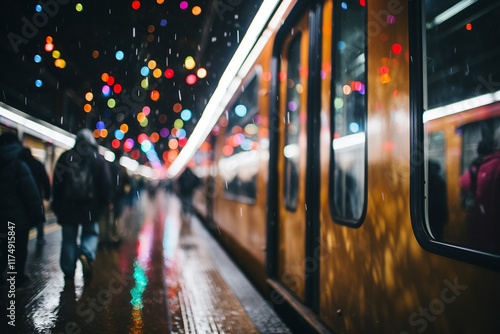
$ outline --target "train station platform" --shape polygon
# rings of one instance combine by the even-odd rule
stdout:
[[[160,190],[153,196],[144,190],[133,207],[127,207],[120,221],[123,239],[121,245],[110,247],[100,247],[97,252],[92,279],[84,282],[80,261],[78,265],[74,284],[65,284],[59,264],[61,236],[61,229],[53,216],[45,227],[46,245],[37,245],[34,230],[30,235],[28,259],[26,270],[31,279],[31,284],[21,291],[16,291],[15,302],[15,326],[6,324],[10,319],[3,313],[1,333],[224,333],[292,333],[234,264],[195,216],[183,221],[180,212],[180,202],[175,195]]]

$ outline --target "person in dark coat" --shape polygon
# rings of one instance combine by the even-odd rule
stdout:
[[[17,272],[15,276],[16,291],[28,285],[30,279],[25,273],[25,268],[30,228],[43,220],[43,207],[37,186],[28,165],[20,159],[19,155],[23,148],[16,135],[10,132],[0,135],[0,229],[0,242],[1,274],[9,264],[8,272]],[[9,252],[8,243],[14,241],[15,248],[13,254]],[[9,255],[15,255],[15,263],[9,262]]]
[[[21,159],[27,164],[30,169],[32,173],[39,190],[40,196],[43,200],[49,201],[50,199],[51,187],[49,177],[46,171],[44,166],[41,162],[34,158],[32,154],[30,149],[25,147],[22,151],[20,155]],[[45,244],[44,233],[44,225],[46,221],[44,214],[43,221],[37,224],[37,244],[41,245]]]
[[[62,226],[62,241],[60,263],[66,282],[72,281],[74,277],[76,268],[76,262],[78,258],[82,261],[83,272],[85,278],[90,278],[92,273],[92,265],[95,258],[98,242],[99,232],[98,221],[100,216],[107,208],[111,208],[111,182],[108,164],[98,152],[96,142],[91,131],[87,129],[82,129],[77,134],[75,146],[61,155],[56,164],[53,177],[53,191],[52,208],[58,219],[58,223]],[[77,198],[74,190],[70,190],[76,174],[84,167],[89,185],[83,197]],[[79,248],[77,242],[78,232],[80,224],[82,228]]]

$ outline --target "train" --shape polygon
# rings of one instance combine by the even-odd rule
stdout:
[[[303,1],[281,1],[278,21],[237,90],[226,98],[228,102],[210,133],[193,157],[190,167],[204,181],[194,194],[194,206],[198,215],[278,312],[303,332],[336,333],[500,333],[500,217],[476,218],[465,203],[461,179],[473,161],[485,154],[495,155],[500,134],[500,42],[499,23],[500,3],[494,1],[452,0],[448,1],[348,0]],[[495,173],[483,187],[491,187],[490,207],[479,205],[481,210],[494,210],[500,204],[498,177]],[[490,143],[486,153],[479,148],[484,141]]]

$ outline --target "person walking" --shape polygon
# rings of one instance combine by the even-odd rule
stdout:
[[[108,165],[102,156],[98,153],[97,144],[92,133],[89,129],[83,129],[77,132],[75,144],[73,148],[63,153],[59,158],[55,166],[53,178],[53,197],[52,208],[57,217],[59,223],[62,227],[62,237],[60,265],[67,283],[73,281],[75,273],[77,259],[81,260],[85,280],[91,278],[98,243],[99,233],[98,221],[101,214],[105,212],[106,208],[112,209],[110,189],[111,185],[110,174]],[[80,243],[79,248],[77,241],[80,226],[81,226]]]
[[[8,272],[16,272],[15,279],[16,291],[21,290],[29,285],[29,277],[24,273],[28,250],[29,232],[30,228],[43,221],[43,207],[37,186],[28,165],[18,157],[22,150],[22,146],[17,136],[12,133],[5,133],[0,136],[0,250],[0,273],[3,273],[9,263]],[[16,248],[9,248],[9,244],[13,244]],[[15,263],[8,260],[14,259]]]
[[[49,177],[47,173],[43,164],[35,158],[33,156],[29,148],[25,147],[20,154],[20,158],[28,165],[38,187],[39,192],[42,200],[49,201],[50,197],[51,189]],[[43,221],[37,224],[37,245],[45,245],[44,230],[44,225],[46,221],[45,214],[43,216]]]

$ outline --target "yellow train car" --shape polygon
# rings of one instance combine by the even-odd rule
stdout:
[[[323,1],[293,1],[279,8],[276,28],[235,95],[231,99],[201,152],[205,165],[206,185],[198,210],[233,256],[275,307],[300,331],[346,333],[500,333],[500,216],[490,214],[500,205],[500,162],[497,158],[500,147],[500,32],[499,25],[500,3],[493,1],[433,1],[364,0],[350,1],[327,0]],[[474,168],[479,170],[475,187],[486,189],[472,198],[472,208],[465,202],[466,186],[470,188]],[[471,164],[482,161],[470,170]]]

